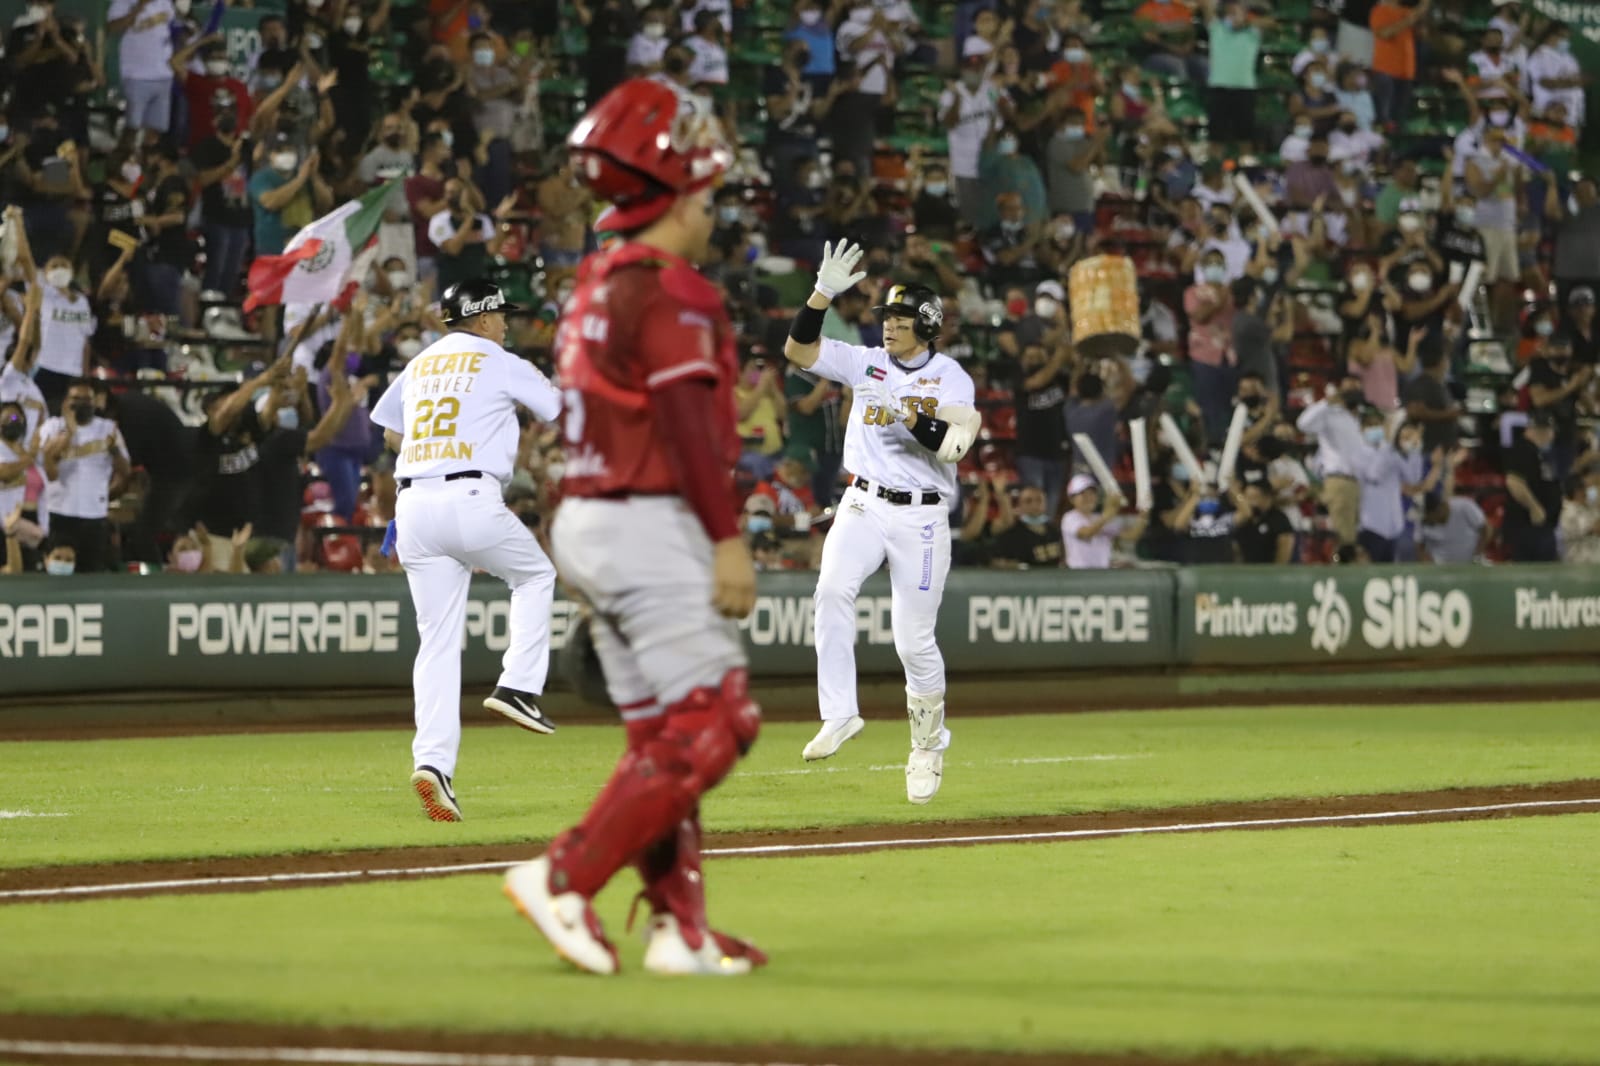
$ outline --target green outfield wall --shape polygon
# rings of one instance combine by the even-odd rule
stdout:
[[[959,570],[950,575],[937,632],[950,673],[1001,674],[1124,667],[1165,668],[1192,665],[1294,666],[1350,662],[1440,661],[1552,655],[1600,655],[1600,568],[1520,567],[1217,568],[1096,572]],[[7,695],[167,689],[286,690],[406,686],[417,642],[411,601],[402,577],[314,575],[280,577],[182,576],[22,577],[0,582],[0,690]],[[756,608],[741,626],[755,677],[802,677],[813,672],[813,573],[762,574]],[[507,643],[508,591],[496,581],[480,578],[472,584],[464,643],[463,682],[492,683]],[[890,586],[881,573],[865,584],[856,611],[858,665],[864,676],[896,674]],[[574,602],[556,600],[551,643],[559,650],[578,612]]]

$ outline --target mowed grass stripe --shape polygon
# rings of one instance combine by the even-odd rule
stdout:
[[[256,894],[18,906],[0,910],[0,941],[10,964],[0,973],[0,1001],[16,1012],[491,1032],[520,1032],[741,1044],[1194,1054],[1202,1051],[1435,1061],[1593,1062],[1600,1037],[1600,938],[1600,815],[1416,826],[1127,838],[1050,849],[1017,845],[714,864],[707,879],[716,924],[757,941],[774,963],[758,977],[715,984],[658,980],[639,972],[640,946],[622,931],[634,880],[625,875],[602,895],[598,909],[622,945],[626,974],[610,984],[572,975],[500,899],[493,876]],[[417,966],[426,966],[428,995],[414,994]],[[218,944],[226,944],[225,980],[218,980]]]

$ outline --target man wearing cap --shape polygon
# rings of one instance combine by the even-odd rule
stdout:
[[[1504,466],[1508,497],[1502,522],[1502,537],[1514,562],[1558,562],[1556,530],[1559,523],[1563,500],[1554,460],[1556,421],[1548,411],[1536,410],[1530,417],[1524,433],[1507,454]]]
[[[956,199],[965,219],[978,219],[986,212],[987,206],[984,190],[979,180],[979,160],[984,147],[1013,109],[1010,99],[988,76],[993,46],[981,37],[971,36],[963,43],[961,76],[945,88],[939,99],[938,114],[947,133],[950,174],[954,180]]]
[[[1109,496],[1099,514],[1095,513],[1100,493],[1099,485],[1091,475],[1080,473],[1073,476],[1067,486],[1069,506],[1061,521],[1060,532],[1067,567],[1071,569],[1108,569],[1111,565],[1112,549],[1116,541],[1135,541],[1143,534],[1147,520],[1145,514],[1124,525],[1119,518],[1122,499],[1116,495]]]
[[[520,437],[518,404],[548,423],[557,420],[562,408],[560,395],[541,373],[503,347],[509,304],[498,286],[476,278],[450,287],[441,298],[442,317],[451,331],[410,360],[369,414],[398,456],[396,518],[391,527],[414,604],[420,643],[413,673],[416,724],[411,785],[430,820],[453,823],[463,817],[452,784],[461,738],[461,651],[469,586],[474,569],[495,575],[510,586],[509,639],[500,679],[483,706],[531,732],[549,734],[555,729],[538,704],[548,671],[550,615],[556,571],[533,535],[505,505],[501,491],[512,475]]]

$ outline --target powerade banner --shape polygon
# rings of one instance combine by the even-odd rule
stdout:
[[[1548,566],[1465,567],[1270,568],[1266,567],[1199,568],[1177,572],[1177,653],[1180,661],[1198,664],[1258,664],[1453,658],[1600,652],[1600,569]]]
[[[269,578],[222,576],[75,576],[69,580],[38,577],[7,579],[0,587],[0,672],[8,694],[153,689],[271,689],[405,686],[416,650],[415,616],[403,577],[316,575]],[[1172,579],[1167,573],[1044,574],[959,572],[949,581],[937,632],[949,671],[1030,670],[1169,663],[1173,645]],[[814,573],[762,574],[756,608],[740,627],[756,677],[814,675]],[[463,681],[468,684],[492,684],[509,641],[509,596],[501,583],[485,578],[472,583],[463,638]],[[863,675],[898,673],[892,597],[885,573],[868,580],[856,604],[855,631],[858,666]],[[579,610],[574,602],[557,599],[551,623],[551,648],[563,648]]]

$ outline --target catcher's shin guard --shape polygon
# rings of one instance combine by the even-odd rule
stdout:
[[[752,944],[710,928],[706,910],[703,875],[701,869],[701,827],[696,809],[664,837],[640,853],[635,864],[645,885],[634,905],[641,899],[650,905],[652,917],[669,914],[676,919],[676,931],[691,952],[700,953],[707,938],[712,939],[723,957],[747,960],[749,967],[758,967],[767,963],[767,956]],[[632,927],[633,915],[631,911],[628,925]]]
[[[591,898],[623,865],[664,836],[695,809],[699,796],[717,784],[754,742],[760,726],[760,708],[748,698],[746,670],[730,670],[717,688],[698,687],[682,700],[666,708],[660,731],[649,737],[646,729],[630,730],[630,747],[608,783],[579,824],[556,838],[549,851],[552,864],[551,887],[556,892],[574,891]]]

